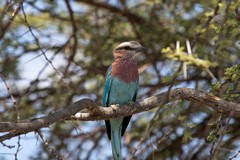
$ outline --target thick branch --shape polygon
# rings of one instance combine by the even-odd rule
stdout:
[[[76,0],[74,1],[80,2],[93,6],[100,8],[101,8],[111,11],[111,12],[119,14],[125,17],[134,22],[142,24],[145,22],[145,19],[133,13],[128,10],[121,9],[115,6],[111,5],[107,3],[102,2],[95,0]]]
[[[165,92],[139,101],[134,104],[126,105],[119,107],[113,106],[108,108],[96,105],[96,103],[89,99],[83,99],[74,103],[67,107],[52,114],[39,118],[31,120],[27,120],[20,122],[16,123],[10,122],[4,122],[0,123],[0,132],[10,132],[0,137],[0,141],[2,141],[13,137],[17,135],[24,134],[33,131],[37,130],[44,127],[48,127],[52,124],[64,120],[70,120],[70,119],[83,121],[98,120],[103,120],[107,119],[121,116],[125,116],[134,114],[149,110],[156,107],[159,107],[170,102],[177,100],[187,100],[209,106],[211,108],[223,114],[236,117],[240,117],[240,104],[230,102],[208,94],[198,90],[187,88],[179,88],[169,91],[171,92]],[[86,109],[90,112],[86,113],[78,113],[83,110]]]

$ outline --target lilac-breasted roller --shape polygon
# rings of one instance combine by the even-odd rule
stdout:
[[[137,63],[137,56],[142,52],[146,51],[147,49],[139,44],[138,42],[134,41],[124,42],[117,46],[114,50],[114,61],[108,69],[106,75],[106,80],[104,90],[103,101],[104,107],[108,107],[113,104],[119,104],[120,106],[128,103],[136,101],[137,93],[138,92],[139,78]],[[125,117],[120,117],[111,119],[105,121],[108,137],[111,141],[112,148],[112,152],[114,160],[122,160],[121,145],[121,137],[124,133],[131,118],[131,116],[127,116]]]

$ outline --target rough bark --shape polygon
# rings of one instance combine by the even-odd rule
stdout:
[[[48,127],[52,124],[61,121],[68,120],[91,121],[99,120],[103,120],[120,116],[125,116],[147,111],[149,110],[177,100],[186,100],[197,103],[207,106],[220,113],[230,116],[236,117],[240,117],[240,104],[227,101],[215,96],[213,96],[198,90],[187,88],[178,88],[173,90],[156,95],[143,100],[140,100],[135,103],[118,107],[116,104],[108,108],[100,106],[93,101],[89,99],[83,99],[76,102],[56,112],[42,117],[29,120],[24,120],[17,122],[0,122],[0,132],[8,132],[0,137],[0,141],[5,141],[3,140],[9,139],[18,135],[25,134],[29,132],[36,131],[41,128]],[[78,113],[83,110],[86,109],[89,111],[86,113]]]

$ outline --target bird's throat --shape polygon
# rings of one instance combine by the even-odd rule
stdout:
[[[115,60],[112,65],[112,71],[111,76],[114,76],[127,83],[134,82],[132,81],[137,81],[139,76],[138,72],[137,63],[135,60],[129,60],[119,59],[115,59]]]

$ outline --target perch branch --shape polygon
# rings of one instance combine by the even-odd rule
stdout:
[[[227,115],[240,118],[240,104],[235,103],[227,101],[215,96],[213,96],[198,90],[187,88],[177,88],[179,89],[174,89],[169,92],[165,92],[148,98],[137,102],[133,104],[125,105],[117,108],[114,104],[112,107],[103,107],[98,105],[93,101],[89,99],[83,99],[76,102],[56,112],[42,117],[29,120],[24,120],[17,123],[11,122],[0,122],[0,132],[8,132],[0,137],[0,142],[9,139],[18,135],[25,134],[29,132],[36,131],[41,128],[48,127],[52,124],[56,122],[67,120],[91,121],[98,120],[103,120],[116,117],[130,115],[146,111],[163,105],[176,100],[186,100],[194,102],[208,106],[214,110]],[[83,110],[86,109],[90,112],[84,113],[78,113]]]

